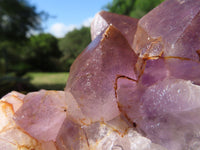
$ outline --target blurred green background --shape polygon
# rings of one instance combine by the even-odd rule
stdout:
[[[41,27],[41,23],[46,21],[49,17],[48,12],[37,12],[35,6],[30,5],[28,1],[24,0],[1,0],[0,3],[0,97],[13,90],[15,90],[24,93],[41,89],[58,90],[63,90],[65,86],[69,73],[70,67],[75,59],[91,41],[90,36],[90,27],[82,27],[79,29],[75,29],[67,33],[64,38],[57,38],[50,34],[44,33]],[[103,10],[129,16],[136,18],[140,18],[164,0],[114,0],[101,8]],[[31,31],[37,31],[38,34],[34,35]]]

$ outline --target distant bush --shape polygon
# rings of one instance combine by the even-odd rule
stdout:
[[[83,28],[73,30],[73,31],[67,33],[64,38],[60,39],[59,42],[59,49],[62,51],[63,55],[61,58],[61,61],[64,67],[65,72],[66,71],[69,71],[71,65],[75,59],[87,46],[91,41],[90,28],[88,27],[81,27]]]
[[[151,10],[165,0],[113,0],[113,1],[109,3],[105,6],[104,7],[105,10],[111,12],[120,14],[125,15],[136,18],[140,18],[150,11]]]
[[[27,46],[26,47],[26,60],[27,64],[31,67],[31,71],[39,71],[50,72],[61,71],[60,67],[61,65],[59,61],[59,59],[62,55],[62,54],[58,47],[58,39],[53,36],[54,35],[42,33],[41,34],[32,36],[30,38]]]

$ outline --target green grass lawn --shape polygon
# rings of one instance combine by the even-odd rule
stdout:
[[[30,79],[30,83],[34,85],[35,87],[39,89],[56,90],[63,90],[66,84],[68,77],[69,73],[63,72],[52,72],[54,73],[50,72],[30,72],[25,75],[25,77],[31,78]]]

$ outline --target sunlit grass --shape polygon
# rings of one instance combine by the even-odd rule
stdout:
[[[39,89],[56,90],[63,90],[66,84],[68,77],[69,73],[63,72],[52,72],[54,73],[50,72],[30,72],[25,75],[25,77],[31,78],[30,79],[30,83],[34,85],[35,87]]]

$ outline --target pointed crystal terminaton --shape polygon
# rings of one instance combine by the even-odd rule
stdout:
[[[141,55],[141,57],[152,56],[157,56],[161,55],[166,56],[171,56],[188,58],[194,60],[199,60],[200,38],[199,39],[200,30],[199,26],[200,26],[200,0],[167,0],[139,20],[138,26],[133,45],[133,49],[134,49],[136,53]]]
[[[12,91],[0,99],[0,149],[3,150],[15,150],[22,149],[26,150],[26,149],[45,150],[41,148],[41,144],[34,138],[27,133],[22,129],[18,127],[13,119],[14,113],[21,107],[23,103],[23,99],[25,95],[22,94],[14,91]]]
[[[81,110],[85,116],[90,118],[92,122],[95,121],[106,120],[110,120],[119,115],[119,111],[117,105],[115,94],[115,82],[116,78],[120,75],[124,75],[134,79],[136,78],[134,71],[134,66],[137,59],[136,55],[129,45],[127,41],[123,36],[120,31],[111,25],[107,29],[104,33],[98,36],[92,42],[81,54],[75,61],[72,66],[70,71],[70,75],[66,87],[66,91],[70,91],[75,99]]]
[[[102,12],[97,13],[94,18],[91,25],[91,36],[93,41],[98,35],[99,35],[106,30],[109,25],[112,25],[118,29],[124,36],[127,40],[130,45],[132,45],[132,44],[136,30],[138,21],[138,19],[133,18],[126,16],[117,14],[104,11],[100,11]]]
[[[139,21],[136,32],[137,20],[127,17],[103,11],[97,14],[92,23],[91,32],[93,40],[89,46],[84,50],[74,62],[71,68],[65,91],[47,91],[43,90],[25,95],[16,92],[12,92],[3,97],[0,101],[0,149],[7,149],[11,150],[22,149],[47,150],[66,150],[70,149],[79,150],[168,150],[200,150],[200,60],[200,0],[167,0],[150,12]]]
[[[38,92],[34,92],[30,93],[25,96],[23,105],[21,106],[15,114],[15,120],[17,124],[18,125],[33,137],[40,141],[44,141],[48,142],[51,141],[55,141],[58,133],[66,117],[66,112],[67,106],[65,98],[65,93],[62,91],[51,91],[41,90]]]

